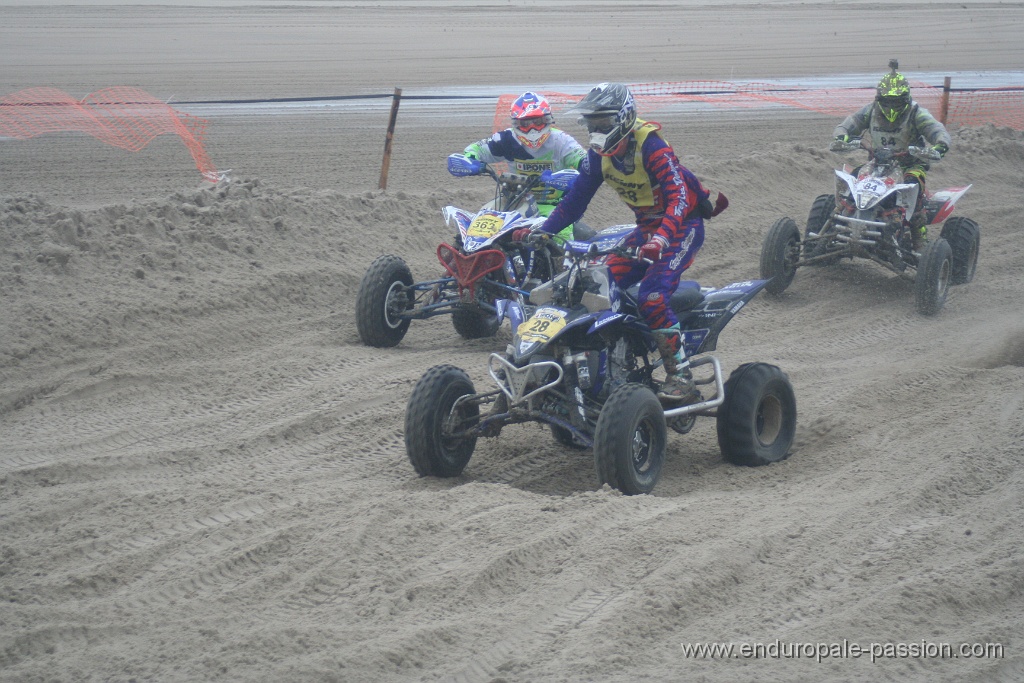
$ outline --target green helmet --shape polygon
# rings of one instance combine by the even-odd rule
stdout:
[[[895,122],[908,108],[911,102],[909,83],[905,77],[897,71],[898,65],[897,60],[890,60],[889,64],[891,72],[883,76],[877,87],[876,104],[881,114],[891,123]]]

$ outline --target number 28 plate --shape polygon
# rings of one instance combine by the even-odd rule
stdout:
[[[535,342],[546,343],[560,332],[566,325],[566,320],[563,312],[554,308],[540,308],[527,320],[519,325],[517,332],[522,342]]]

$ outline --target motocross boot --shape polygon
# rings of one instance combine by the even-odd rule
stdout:
[[[909,226],[912,242],[912,250],[917,253],[921,252],[927,242],[927,232],[925,211],[921,208],[916,211],[912,216],[909,222]]]
[[[918,167],[913,167],[905,170],[904,183],[916,183],[918,187],[917,199],[915,209],[908,222],[912,241],[912,250],[919,254],[923,249],[927,241],[927,218],[924,206],[925,190],[923,170]]]
[[[652,331],[666,371],[666,378],[656,395],[665,402],[675,405],[687,405],[700,401],[702,397],[696,386],[682,347],[679,327],[678,324],[670,328]]]

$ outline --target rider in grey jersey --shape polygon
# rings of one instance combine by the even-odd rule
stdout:
[[[846,118],[834,131],[835,140],[840,144],[848,141],[851,137],[864,136],[869,142],[870,149],[890,147],[903,168],[905,182],[918,184],[920,188],[915,213],[909,218],[914,250],[919,252],[926,240],[926,220],[924,210],[925,176],[930,164],[910,156],[908,146],[922,146],[922,140],[942,157],[949,150],[951,138],[944,125],[911,98],[909,85],[905,77],[897,71],[899,62],[890,59],[890,72],[883,76],[877,87],[875,100]]]

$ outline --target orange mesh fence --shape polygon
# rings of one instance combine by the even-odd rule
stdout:
[[[163,134],[178,134],[189,150],[203,178],[216,183],[219,174],[202,145],[207,121],[178,111],[144,91],[130,87],[113,87],[94,92],[79,101],[56,88],[29,88],[0,98],[0,136],[25,139],[46,133],[69,131],[85,133],[114,146],[137,153],[156,137]]]
[[[629,84],[640,110],[645,116],[666,107],[684,104],[704,105],[719,108],[758,108],[775,107],[800,109],[837,117],[845,117],[874,99],[875,88],[809,88],[766,83],[736,83],[720,81],[684,81]],[[990,123],[997,126],[1024,130],[1024,88],[1016,86],[1001,88],[951,89],[948,95],[948,111],[945,124],[980,125]],[[944,87],[911,82],[914,99],[936,116],[940,116]],[[519,94],[507,94],[500,97],[497,104],[493,124],[495,131],[508,127],[510,107]],[[544,92],[556,115],[581,100],[581,95]]]
[[[1024,131],[1024,87],[1013,88],[992,88],[969,91],[951,90],[949,98],[949,111],[947,120],[968,125],[974,125],[988,123]]]

